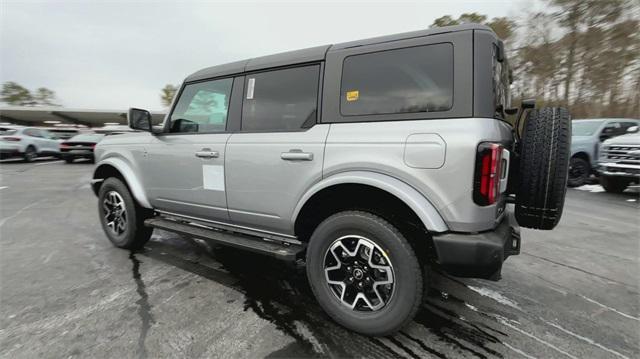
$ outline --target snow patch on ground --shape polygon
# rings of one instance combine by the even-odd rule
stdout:
[[[481,287],[468,286],[468,288],[478,293],[483,296],[490,298],[500,303],[511,307],[520,310],[522,310],[516,302],[508,298],[497,292],[487,288]]]
[[[591,193],[604,192],[605,191],[603,187],[601,185],[597,184],[592,184],[594,185],[585,185],[578,187],[575,188],[575,189],[584,191],[593,192]]]

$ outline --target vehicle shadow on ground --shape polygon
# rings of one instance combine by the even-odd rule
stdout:
[[[40,157],[35,159],[31,162],[25,162],[23,159],[19,158],[12,158],[4,159],[0,160],[0,165],[4,165],[6,164],[10,165],[17,164],[30,164],[43,163],[56,161],[60,161],[60,158],[54,157]]]
[[[480,311],[460,298],[477,295],[468,289],[464,282],[438,273],[430,273],[430,284],[423,305],[412,323],[395,335],[382,338],[370,338],[352,332],[337,325],[322,310],[313,296],[303,268],[281,262],[270,258],[225,247],[212,247],[208,243],[157,230],[156,234],[139,255],[155,259],[244,293],[244,311],[250,310],[260,317],[274,324],[277,329],[295,339],[294,343],[270,355],[270,357],[317,357],[321,356],[354,357],[409,357],[418,358],[428,356],[449,357],[452,352],[457,356],[488,357],[503,357],[504,348],[500,338],[508,335],[499,329],[497,318],[513,318],[515,313],[495,311],[489,314]]]

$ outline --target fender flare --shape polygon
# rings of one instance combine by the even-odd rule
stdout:
[[[93,183],[99,182],[104,180],[97,176],[97,172],[102,166],[107,165],[113,167],[121,174],[132,194],[140,206],[151,209],[153,209],[149,202],[140,181],[137,177],[129,164],[123,159],[115,157],[110,157],[100,161],[95,168],[93,176]]]
[[[385,191],[393,195],[399,199],[412,209],[424,224],[425,228],[431,232],[444,232],[448,231],[448,227],[445,222],[431,202],[422,194],[412,187],[399,179],[383,174],[375,172],[363,171],[350,171],[336,174],[329,177],[325,178],[311,187],[301,198],[298,202],[293,213],[292,219],[292,223],[295,223],[300,212],[307,201],[320,191],[331,186],[342,184],[359,184],[368,185]]]

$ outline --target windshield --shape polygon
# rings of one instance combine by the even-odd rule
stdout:
[[[77,135],[69,139],[68,141],[81,142],[98,142],[106,135],[102,134],[80,134],[82,135]]]
[[[595,132],[601,125],[604,121],[572,121],[572,136],[589,136],[595,133]]]

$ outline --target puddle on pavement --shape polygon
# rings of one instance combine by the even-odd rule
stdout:
[[[393,336],[382,338],[368,338],[349,331],[335,324],[321,309],[315,300],[308,285],[304,270],[270,258],[225,247],[212,247],[202,242],[164,233],[161,237],[154,236],[142,255],[156,259],[234,289],[244,294],[244,310],[250,310],[260,317],[274,324],[277,329],[294,339],[293,343],[270,354],[269,357],[313,357],[326,356],[349,357],[355,356],[376,357],[409,357],[420,358],[426,355],[442,358],[461,356],[484,358],[504,356],[496,348],[503,349],[501,339],[507,334],[488,325],[497,322],[491,315],[478,310],[472,310],[459,298],[432,288],[414,322],[407,328]],[[467,319],[474,316],[482,318],[486,315],[489,323]],[[432,335],[418,337],[415,333],[425,330]],[[469,314],[465,319],[460,313]]]

